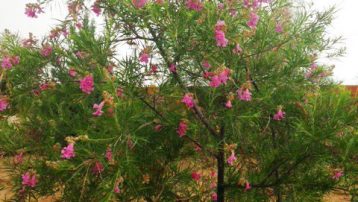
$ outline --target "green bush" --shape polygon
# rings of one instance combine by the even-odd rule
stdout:
[[[328,38],[324,30],[331,22],[334,9],[318,13],[305,5],[286,0],[258,1],[210,1],[188,0],[184,1],[98,0],[93,3],[80,0],[67,1],[70,15],[47,36],[39,42],[32,36],[26,40],[5,31],[1,39],[1,55],[0,133],[0,149],[13,159],[7,166],[13,173],[15,201],[57,194],[61,201],[266,201],[273,199],[280,201],[319,201],[324,194],[333,190],[342,190],[351,195],[354,202],[357,193],[357,101],[329,78],[331,67],[316,63],[318,53],[327,53],[331,56],[339,56],[343,52],[334,45],[340,40]],[[41,13],[41,6],[52,1],[45,1],[38,4],[27,4],[26,13],[31,17]],[[97,23],[91,17],[92,11],[101,16]]]

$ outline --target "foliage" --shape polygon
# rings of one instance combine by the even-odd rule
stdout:
[[[285,0],[259,1],[160,1],[98,0],[90,5],[80,0],[67,1],[69,9],[68,18],[40,42],[33,37],[22,39],[8,32],[3,33],[1,44],[2,67],[0,71],[1,85],[0,99],[10,104],[1,112],[0,149],[13,156],[15,161],[8,165],[14,173],[16,201],[59,193],[62,201],[186,201],[226,200],[231,201],[267,201],[274,198],[278,201],[316,201],[329,191],[338,189],[349,192],[353,198],[357,195],[357,101],[337,86],[329,77],[331,67],[316,64],[317,55],[326,52],[331,56],[340,55],[342,50],[333,51],[338,40],[325,37],[325,29],[331,22],[334,9],[322,12],[310,10],[308,6]],[[27,14],[31,17],[41,13],[44,2],[27,5]],[[91,12],[101,16],[103,27],[91,19]],[[33,175],[37,180],[31,182]]]

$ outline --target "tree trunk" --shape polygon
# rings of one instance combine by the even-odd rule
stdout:
[[[217,164],[218,173],[217,176],[217,202],[224,202],[225,195],[224,182],[225,161],[224,156],[224,126],[222,126],[220,131],[218,151]]]

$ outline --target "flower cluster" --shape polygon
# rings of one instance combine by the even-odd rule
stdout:
[[[82,91],[83,92],[87,94],[91,94],[91,93],[94,89],[94,80],[92,76],[93,75],[88,75],[86,76],[82,79],[80,81],[80,88]]]
[[[20,62],[20,57],[18,56],[5,56],[2,58],[1,67],[4,69],[10,69],[14,66],[18,65]]]
[[[226,39],[224,29],[225,31],[226,26],[224,21],[221,20],[217,21],[217,22],[215,26],[215,33],[216,45],[219,47],[226,47],[228,44],[228,39]]]
[[[37,18],[39,13],[40,14],[43,13],[43,9],[41,8],[40,4],[36,3],[28,3],[27,5],[26,3],[25,13],[28,17],[33,18]]]

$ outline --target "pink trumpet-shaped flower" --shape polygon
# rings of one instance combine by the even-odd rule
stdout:
[[[77,74],[76,70],[72,68],[70,68],[68,72],[69,76],[71,77],[75,77]]]
[[[201,178],[201,174],[197,172],[193,172],[192,171],[191,176],[193,180],[198,182]]]
[[[25,13],[28,17],[32,18],[36,18],[38,17],[37,14],[43,13],[43,9],[41,8],[39,4],[35,3],[28,3],[27,5],[26,3]]]
[[[195,103],[193,98],[191,94],[187,93],[188,94],[185,94],[181,101],[183,103],[190,109],[194,107]]]
[[[145,52],[141,53],[141,55],[139,57],[139,61],[146,64],[149,62],[149,55],[146,53]]]
[[[6,110],[9,106],[9,104],[7,100],[8,99],[2,98],[0,98],[0,112],[2,112]]]
[[[274,116],[273,115],[273,120],[279,121],[285,118],[285,113],[286,112],[282,111],[282,109],[278,109],[278,110]]]
[[[249,182],[246,182],[245,185],[244,191],[247,191],[251,189],[252,188]]]
[[[225,107],[228,109],[231,109],[232,108],[232,104],[231,100],[229,100],[225,103]]]
[[[61,158],[66,159],[70,159],[74,157],[75,157],[74,147],[74,143],[71,143],[69,144],[61,150]]]
[[[199,0],[187,0],[186,3],[186,5],[188,9],[198,11],[198,12],[202,10],[203,9],[203,5],[201,1]]]
[[[276,33],[282,33],[283,31],[283,29],[282,24],[278,23],[276,23],[275,30]]]
[[[235,161],[237,160],[237,158],[234,151],[232,151],[231,154],[227,160],[227,163],[231,166],[233,166]]]
[[[44,46],[40,51],[40,54],[44,57],[49,57],[52,53],[53,50],[51,46],[49,45]]]
[[[91,10],[97,15],[95,16],[99,16],[101,13],[101,8],[100,8],[98,3],[96,2],[91,6]]]
[[[93,105],[93,109],[95,110],[92,114],[93,116],[97,116],[97,117],[102,115],[103,113],[103,111],[102,110],[105,103],[103,100],[100,104],[95,104]]]
[[[23,152],[20,153],[16,155],[15,155],[14,159],[14,163],[17,164],[22,164],[23,160]]]
[[[92,168],[92,172],[93,174],[98,176],[99,175],[104,171],[104,167],[102,163],[98,161],[97,160]]]
[[[110,147],[107,147],[106,151],[105,156],[107,160],[108,161],[112,161],[113,160],[113,156],[112,151]]]
[[[169,68],[170,72],[175,73],[176,73],[177,69],[176,70],[176,65],[174,64],[170,64]]]
[[[248,22],[247,23],[248,26],[252,29],[256,28],[257,25],[260,18],[255,12],[251,12],[250,14],[250,18]]]
[[[137,8],[139,9],[144,7],[146,4],[148,0],[132,0],[133,5]]]
[[[343,172],[344,171],[335,171],[332,176],[333,181],[334,180],[338,180],[344,175]]]
[[[252,97],[250,96],[252,95],[250,91],[248,90],[250,89],[244,88],[240,88],[237,92],[238,98],[243,101],[251,101]]]
[[[242,49],[239,44],[236,44],[234,49],[231,51],[235,54],[239,54],[242,53]]]
[[[218,47],[226,47],[228,45],[228,41],[225,37],[225,33],[223,31],[219,30],[215,30],[215,34],[216,44]]]
[[[22,185],[26,187],[26,186],[31,187],[32,187],[32,188],[36,186],[37,182],[36,175],[34,174],[30,174],[30,172],[27,172],[23,174],[22,177]]]
[[[220,86],[221,82],[220,78],[218,77],[220,76],[214,75],[216,76],[212,76],[211,80],[209,85],[214,88],[216,88]]]
[[[92,76],[90,75],[85,76],[83,79],[80,80],[80,88],[82,91],[83,92],[87,94],[91,94],[91,93],[94,89],[94,81]]]
[[[182,137],[186,135],[187,129],[187,123],[184,121],[180,121],[179,125],[177,129],[177,134],[180,136],[178,137]]]
[[[215,192],[211,194],[211,200],[213,201],[217,201],[218,199],[217,193]]]
[[[13,65],[11,61],[11,57],[6,56],[2,58],[2,62],[1,64],[2,68],[7,69],[11,69],[11,68]]]
[[[203,60],[202,62],[202,66],[207,69],[208,69],[212,66],[210,64],[207,60]]]

